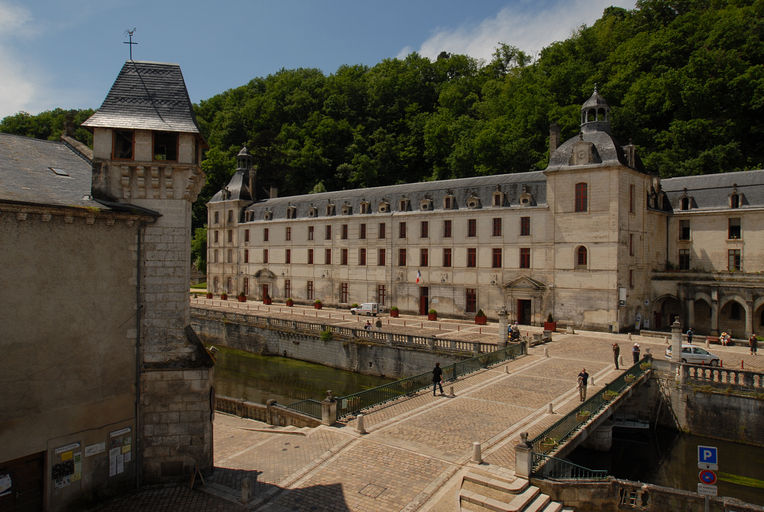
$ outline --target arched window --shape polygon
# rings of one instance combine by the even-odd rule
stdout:
[[[730,197],[730,208],[736,209],[739,208],[740,203],[739,196],[737,193],[733,193]]]
[[[586,247],[580,245],[576,250],[575,260],[577,268],[586,268],[588,261],[588,256]]]
[[[690,201],[689,197],[682,197],[680,203],[680,209],[683,210],[689,210],[690,208]]]

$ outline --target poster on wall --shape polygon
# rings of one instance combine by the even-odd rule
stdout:
[[[112,477],[120,474],[125,471],[125,464],[131,462],[132,458],[132,439],[130,426],[125,428],[111,432],[109,436],[109,476]]]
[[[81,452],[80,448],[81,444],[78,442],[66,445],[55,449],[53,461],[51,469],[51,476],[53,481],[54,487],[58,489],[66,487],[72,483],[81,480],[82,472]]]

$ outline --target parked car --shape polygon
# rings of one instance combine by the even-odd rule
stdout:
[[[694,345],[688,344],[682,344],[681,351],[681,363],[698,364],[707,364],[713,366],[719,366],[720,362],[720,358],[704,349]],[[667,346],[665,353],[665,357],[670,360],[672,356],[672,346]]]
[[[376,316],[380,311],[378,303],[361,303],[360,306],[350,309],[351,314],[365,315],[370,316]]]

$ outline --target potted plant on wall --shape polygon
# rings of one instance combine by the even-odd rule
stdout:
[[[222,294],[221,292],[220,299],[223,300],[227,300],[227,294],[228,293],[224,292]]]
[[[322,307],[322,302],[318,299],[316,299],[313,304],[315,309],[321,309]]]
[[[267,293],[263,298],[263,304],[268,305],[272,304],[272,300],[270,296]]]
[[[428,320],[437,320],[437,311],[434,309],[430,309],[428,312]]]
[[[289,307],[293,307],[294,303],[292,299],[291,298],[287,298],[286,301],[286,306]]]
[[[206,298],[208,299],[212,299],[213,297],[213,293],[208,291],[206,294]]]
[[[544,322],[544,330],[549,331],[555,331],[556,329],[556,322],[553,321],[553,317],[551,313],[550,313],[547,318],[546,322]]]
[[[393,306],[390,310],[390,316],[393,317],[398,317],[399,315],[399,309],[397,306]]]
[[[487,320],[487,316],[485,314],[482,309],[479,309],[476,314],[475,319],[475,323],[478,325],[486,325]]]
[[[244,292],[242,290],[237,296],[237,300],[240,302],[246,302],[246,296]]]

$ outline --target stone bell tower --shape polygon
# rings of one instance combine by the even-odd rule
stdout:
[[[212,361],[191,328],[189,304],[191,207],[205,181],[199,162],[204,141],[197,125],[179,65],[130,60],[126,62],[101,107],[82,125],[94,130],[94,149],[92,195],[95,199],[117,209],[138,209],[155,213],[155,221],[138,227],[136,241],[136,283],[139,317],[136,323],[136,369],[139,383],[135,435],[143,482],[156,482],[182,478],[198,467],[202,469],[212,466]]]

